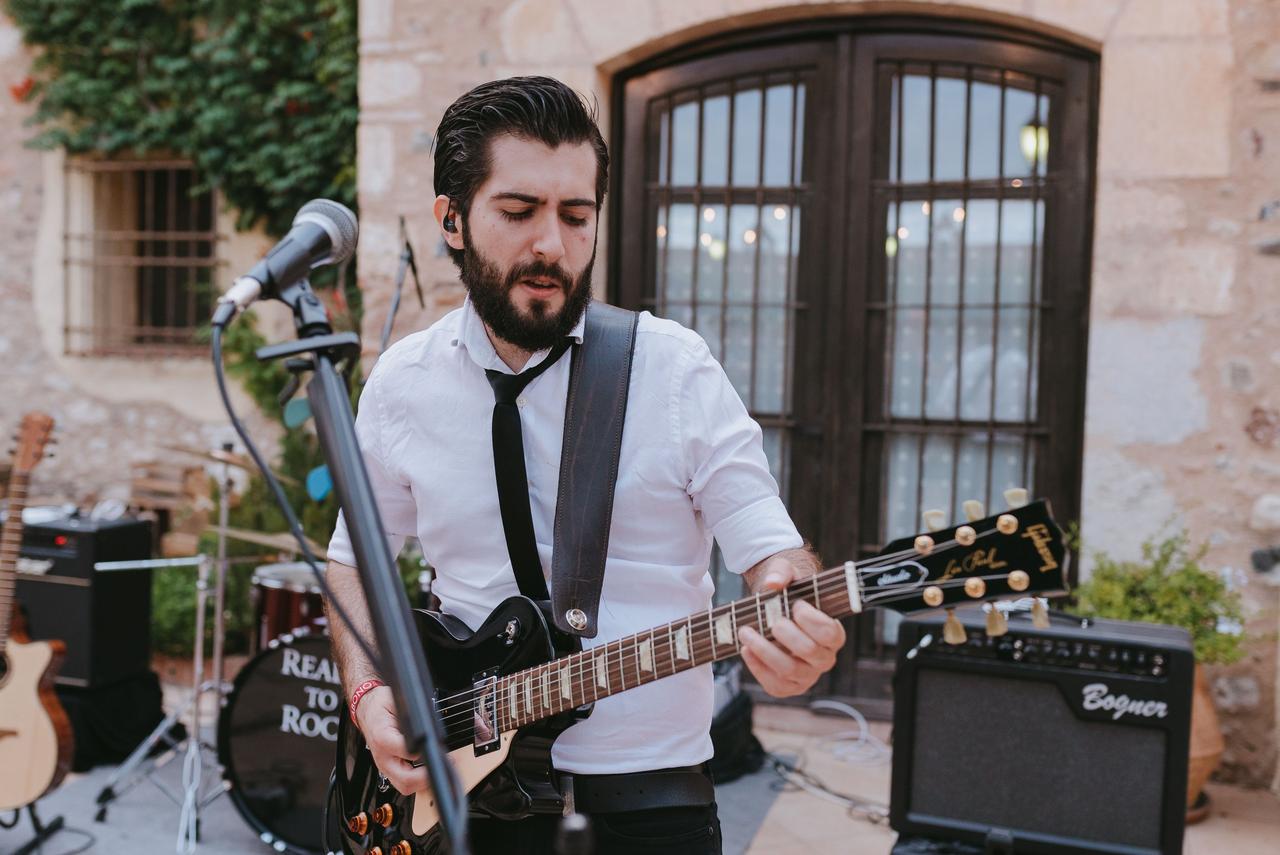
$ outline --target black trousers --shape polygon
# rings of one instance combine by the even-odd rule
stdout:
[[[703,806],[688,806],[596,814],[588,816],[594,844],[588,851],[597,855],[648,855],[660,852],[670,855],[722,855],[721,831],[715,804]],[[473,819],[469,826],[472,851],[477,855],[557,855],[556,838],[562,817],[551,815],[535,815],[522,820]]]

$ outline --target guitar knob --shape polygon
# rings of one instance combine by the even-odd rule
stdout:
[[[365,855],[384,855],[383,851],[380,846],[376,846],[366,851]]]
[[[349,819],[347,823],[348,830],[354,835],[363,836],[367,833],[369,825],[369,818],[366,813],[362,812],[357,815]],[[374,855],[371,851],[368,855]]]
[[[391,851],[391,855],[412,855],[412,849],[410,844],[406,840],[401,840],[392,847]]]
[[[389,828],[393,824],[395,817],[394,807],[388,803],[384,803],[377,808],[372,814],[372,819],[385,828]]]

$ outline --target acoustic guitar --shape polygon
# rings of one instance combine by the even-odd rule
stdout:
[[[1010,491],[1010,511],[947,528],[936,511],[937,530],[893,542],[874,558],[837,567],[796,582],[780,592],[757,594],[646,631],[581,650],[576,639],[561,635],[547,615],[547,605],[517,595],[501,603],[475,632],[452,616],[416,610],[417,627],[438,689],[434,704],[444,727],[444,739],[473,812],[510,820],[534,813],[559,813],[562,805],[550,756],[557,735],[587,715],[596,700],[739,654],[738,629],[747,625],[771,639],[773,626],[802,600],[836,619],[877,607],[905,613],[1014,596],[1064,592],[1068,550],[1044,500],[1025,505],[1025,490]],[[438,851],[443,843],[438,808],[432,792],[399,793],[377,769],[358,729],[352,725],[344,710],[339,721],[334,793],[347,855],[421,855]],[[939,643],[964,643],[966,632],[952,613]],[[988,616],[988,635],[1001,635],[1008,627],[994,606]],[[979,503],[965,503],[971,516],[982,517]]]
[[[27,414],[22,421],[8,489],[8,513],[0,540],[0,810],[18,809],[36,800],[59,784],[70,767],[73,751],[72,730],[53,688],[54,676],[66,652],[62,641],[30,641],[19,622],[15,599],[16,566],[23,534],[23,516],[30,473],[43,456],[53,425],[52,417],[36,412]]]

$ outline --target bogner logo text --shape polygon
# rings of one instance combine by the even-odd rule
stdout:
[[[1113,720],[1117,720],[1126,714],[1139,717],[1152,718],[1163,718],[1167,716],[1167,706],[1165,702],[1132,698],[1126,695],[1117,695],[1110,693],[1106,683],[1092,683],[1083,687],[1083,709],[1087,711],[1103,710],[1111,712]]]

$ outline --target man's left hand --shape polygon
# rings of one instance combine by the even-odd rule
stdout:
[[[771,625],[772,639],[768,639],[751,627],[740,627],[738,633],[744,662],[766,692],[778,698],[805,693],[821,675],[833,667],[838,652],[845,644],[846,634],[842,625],[807,602],[798,600],[791,604],[790,617],[776,621]],[[752,592],[762,594],[779,591],[795,581],[813,575],[818,568],[813,552],[806,550],[789,550],[770,557],[751,568],[745,575]]]

